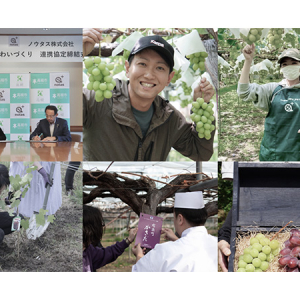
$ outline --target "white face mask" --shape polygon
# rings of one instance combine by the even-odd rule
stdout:
[[[298,78],[300,75],[300,65],[291,65],[281,68],[280,72],[284,74],[283,75],[286,79],[290,80],[294,80]]]

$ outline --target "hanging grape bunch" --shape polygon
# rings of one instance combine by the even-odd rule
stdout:
[[[187,54],[187,58],[189,58],[190,62],[190,64],[193,70],[196,71],[199,69],[200,71],[200,73],[204,73],[206,69],[205,66],[205,58],[209,56],[208,55],[207,52],[199,52],[188,55]]]
[[[183,92],[184,90],[184,95],[190,96],[192,93],[192,89],[190,85],[189,87],[186,83],[186,82],[183,81],[181,87],[182,85]]]
[[[265,271],[269,268],[269,264],[274,258],[274,257],[278,255],[280,250],[280,243],[276,240],[271,241],[261,233],[259,233],[250,239],[250,246],[244,249],[243,254],[239,256],[238,268],[237,272],[260,272]]]
[[[292,229],[290,233],[291,233],[290,238],[284,242],[284,244],[285,248],[280,251],[281,258],[279,259],[279,263],[283,268],[284,266],[284,271],[289,272],[299,272],[300,270],[300,230],[298,229]]]
[[[199,138],[204,138],[208,140],[211,138],[211,133],[215,128],[215,127],[212,123],[215,119],[213,115],[213,106],[214,106],[212,102],[208,103],[205,102],[203,98],[197,98],[192,104],[192,109],[193,113],[191,116],[192,121],[196,123],[196,129],[198,133]]]
[[[108,64],[104,61],[102,61],[100,57],[96,56],[97,57],[90,57],[85,60],[84,63],[87,70],[87,74],[89,75],[89,82],[87,85],[87,89],[95,91],[95,101],[100,102],[106,98],[112,98],[112,91],[116,84],[116,83],[112,76],[111,72],[114,68],[114,64]]]
[[[173,77],[171,81],[171,83],[175,83],[177,80],[181,78],[181,69],[178,70],[174,69],[174,73],[175,72]]]
[[[285,43],[288,43],[286,44],[291,45],[292,48],[296,48],[296,44],[298,43],[298,39],[297,36],[291,33],[286,33],[283,39]],[[291,46],[287,46],[288,49]]]
[[[241,37],[244,41],[245,42],[250,45],[257,42],[259,40],[260,40],[262,33],[262,28],[251,28],[249,31],[248,35],[246,36],[241,33],[240,34]]]
[[[267,39],[268,39],[269,44],[275,47],[276,48],[280,48],[283,44],[282,36],[284,33],[284,29],[282,28],[271,28],[268,33]]]

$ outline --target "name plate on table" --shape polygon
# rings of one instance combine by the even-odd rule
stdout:
[[[141,212],[138,226],[138,230],[135,242],[136,246],[139,242],[140,243],[142,248],[144,247],[145,248],[152,249],[156,246],[155,245],[159,243],[163,220],[163,218],[150,215]]]

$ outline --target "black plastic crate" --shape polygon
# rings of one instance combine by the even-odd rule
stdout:
[[[293,221],[290,226],[300,227],[300,163],[244,163],[234,162],[234,169],[233,195],[232,212],[231,243],[230,241],[231,254],[229,260],[228,270],[232,272],[234,269],[235,246],[237,233],[248,232],[253,225],[253,231],[266,232],[277,232],[290,221]]]

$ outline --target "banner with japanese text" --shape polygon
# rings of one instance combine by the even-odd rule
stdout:
[[[9,140],[28,140],[30,135],[30,89],[29,85],[30,81],[29,73],[18,73],[10,74],[0,73],[0,101],[1,105],[0,110],[0,126],[5,134],[8,141]]]

